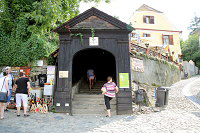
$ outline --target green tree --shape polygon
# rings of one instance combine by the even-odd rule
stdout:
[[[182,52],[184,56],[183,55],[183,59],[189,61],[189,60],[193,60],[195,62],[196,66],[200,68],[200,52],[199,39],[198,35],[190,35],[188,39],[189,40],[184,41],[186,42],[181,41],[181,46]]]
[[[192,31],[191,32],[191,33],[198,29],[200,29],[200,17],[194,16],[194,17],[191,22],[190,26],[187,28]]]
[[[47,58],[54,50],[58,48],[58,35],[50,31],[63,23],[79,14],[79,8],[80,2],[94,2],[98,3],[102,1],[109,2],[111,0],[0,0],[0,54],[1,52],[0,59],[0,66],[8,65],[11,66],[25,66],[39,59],[43,58]]]

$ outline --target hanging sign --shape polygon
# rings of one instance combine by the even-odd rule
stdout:
[[[132,70],[135,71],[140,72],[144,72],[144,67],[143,60],[138,59],[136,58],[132,58],[132,62],[131,60],[132,64]]]
[[[122,88],[129,88],[129,73],[119,73],[119,87]]]
[[[55,66],[47,66],[47,72],[48,76],[50,74],[55,74]]]
[[[92,46],[98,46],[99,44],[99,38],[97,37],[90,37],[89,40],[89,45]]]
[[[37,62],[37,66],[43,66],[44,63],[43,60],[38,60]]]
[[[65,106],[69,106],[69,103],[65,103]]]
[[[56,103],[56,107],[57,105],[59,108],[60,104],[61,103]]]
[[[68,75],[69,71],[59,71],[59,78],[68,78]]]
[[[52,96],[53,94],[53,85],[44,85],[44,95],[47,95]]]

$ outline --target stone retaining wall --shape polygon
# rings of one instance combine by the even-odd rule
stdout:
[[[151,59],[146,57],[140,56],[136,56],[133,58],[137,58],[143,60],[144,70],[144,72],[139,72],[135,71],[134,72],[132,68],[132,76],[131,74],[132,81],[136,81],[142,83],[150,85],[168,86],[169,86],[173,85],[172,84],[177,82],[181,80],[180,71],[178,67],[178,66],[175,65],[162,60],[158,61],[160,60],[155,58]]]
[[[183,64],[183,68],[184,72],[187,72],[188,73],[188,77],[192,77],[191,76],[199,74],[199,70],[198,67],[197,67],[193,64],[189,63],[188,61],[184,61]],[[184,78],[183,76],[182,78]]]

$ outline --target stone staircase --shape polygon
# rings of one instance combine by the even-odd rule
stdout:
[[[91,94],[84,93],[80,94],[75,94],[75,95],[72,101],[72,114],[75,115],[106,115],[105,107],[104,102],[104,96],[101,94]],[[112,115],[116,115],[116,98],[113,98],[111,101],[111,109]]]
[[[106,83],[106,81],[98,81],[94,83],[94,88],[92,88],[90,92],[89,87],[89,82],[83,81],[82,80],[81,87],[79,90],[80,93],[90,93],[97,94],[101,94],[101,89],[104,83]]]

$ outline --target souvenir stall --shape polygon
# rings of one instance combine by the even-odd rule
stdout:
[[[41,74],[38,76],[39,82],[39,86],[41,86],[42,90],[41,92],[33,89],[31,91],[30,102],[30,112],[34,112],[47,113],[50,108],[52,107],[53,99],[53,90],[54,82],[55,70],[55,66],[47,66],[46,73],[47,74]]]
[[[15,81],[19,78],[19,74],[20,72],[24,72],[29,79],[31,85],[30,94],[28,98],[29,102],[30,112],[36,112],[47,113],[49,108],[53,107],[52,106],[53,101],[53,90],[54,82],[55,70],[55,66],[47,66],[47,64],[42,60],[41,60],[37,62],[37,63],[34,67],[30,68],[31,67],[12,67],[12,72]],[[12,100],[11,103],[10,108],[15,108],[15,90],[13,90],[13,95],[11,99]]]
[[[14,79],[14,83],[19,77],[19,73],[22,72],[24,72],[27,78],[28,77],[29,79],[30,75],[31,69],[30,67],[12,67],[12,74]],[[10,109],[15,109],[16,108],[16,104],[15,101],[16,103],[15,96],[15,90],[12,90],[12,97],[11,95],[10,103],[7,108]]]
[[[33,67],[31,71],[31,77],[30,75],[32,90],[31,88],[30,95],[30,103],[29,101],[30,107],[30,112],[34,112],[47,113],[50,108],[52,107],[53,99],[53,90],[54,82],[55,70],[55,66],[47,66],[47,64],[46,63],[42,61],[38,61],[37,66]]]

